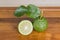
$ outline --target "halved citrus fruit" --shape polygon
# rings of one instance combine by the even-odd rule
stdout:
[[[33,30],[33,26],[31,22],[31,21],[28,20],[24,20],[20,22],[18,26],[18,30],[20,34],[21,33],[23,35],[29,35]]]

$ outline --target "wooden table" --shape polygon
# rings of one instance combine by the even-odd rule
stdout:
[[[48,29],[44,32],[39,32],[33,31],[30,35],[26,36],[21,35],[18,31],[17,28],[18,23],[22,20],[25,19],[31,20],[32,22],[32,19],[27,18],[29,17],[23,16],[19,18],[17,18],[13,15],[14,11],[16,8],[12,7],[13,8],[9,7],[5,7],[7,8],[4,7],[2,8],[0,8],[0,40],[60,40],[60,7],[40,7],[42,11],[43,9],[44,15],[44,17],[46,17],[48,21]]]

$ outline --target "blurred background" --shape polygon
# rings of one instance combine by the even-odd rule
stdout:
[[[16,7],[22,5],[34,4],[38,6],[42,6],[40,7],[45,6],[50,6],[48,7],[53,6],[60,6],[60,0],[0,0],[0,7]]]

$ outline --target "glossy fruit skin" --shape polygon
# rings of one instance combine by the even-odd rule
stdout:
[[[41,12],[41,11],[37,6],[30,4],[27,6],[28,11],[27,14],[29,18],[36,18],[40,16]]]
[[[24,15],[27,11],[27,8],[24,6],[22,5],[16,9],[14,13],[14,14],[16,17],[20,17]]]
[[[43,17],[40,19],[36,19],[33,24],[34,29],[39,32],[43,32],[44,31],[48,28],[48,24],[47,20]]]

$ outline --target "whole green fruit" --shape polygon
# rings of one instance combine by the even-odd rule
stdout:
[[[46,30],[48,26],[48,22],[47,21],[43,16],[40,20],[39,18],[34,21],[33,24],[35,30],[39,32],[42,32]]]

